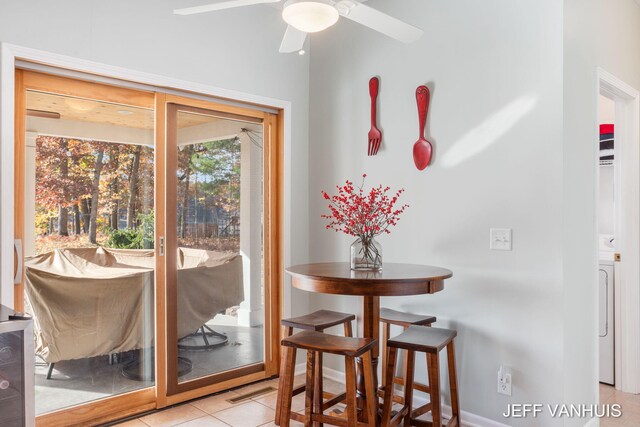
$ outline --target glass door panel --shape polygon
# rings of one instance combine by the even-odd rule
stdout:
[[[173,229],[167,221],[167,233],[174,233],[175,246],[168,244],[168,251],[175,250],[175,291],[177,319],[174,331],[178,349],[173,356],[179,384],[205,378],[213,382],[264,369],[265,347],[263,220],[263,126],[260,120],[238,117],[195,108],[177,106],[168,110],[173,116],[175,144],[168,144],[168,158],[175,156],[175,193],[167,198],[168,216],[174,216]],[[173,287],[168,277],[167,287]],[[174,175],[170,168],[167,175]]]
[[[26,90],[25,115],[23,216],[24,220],[24,310],[34,317],[36,405],[37,415],[153,386],[154,382],[154,197],[154,113],[152,109],[34,90]]]
[[[282,163],[280,117],[244,107],[226,106],[163,93],[152,93],[35,72],[16,70],[15,202],[14,207],[16,255],[15,307],[34,316],[35,358],[26,362],[35,367],[36,413],[42,425],[80,425],[164,406],[278,374],[282,230],[281,219]]]

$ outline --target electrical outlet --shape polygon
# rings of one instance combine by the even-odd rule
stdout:
[[[512,251],[512,230],[507,228],[490,228],[490,249],[493,250]]]
[[[500,394],[511,396],[512,394],[512,378],[510,370],[505,367],[501,366],[498,372],[497,391]]]

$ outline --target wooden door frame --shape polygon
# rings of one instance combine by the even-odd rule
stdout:
[[[181,383],[178,382],[177,345],[177,323],[167,324],[166,348],[167,382],[167,396],[171,401],[182,396],[190,396],[202,390],[208,390],[226,382],[246,377],[248,382],[278,374],[279,358],[278,343],[279,335],[280,293],[282,278],[282,238],[280,221],[272,221],[281,217],[281,188],[282,163],[280,135],[278,130],[279,116],[254,109],[232,106],[167,94],[166,99],[166,204],[173,207],[177,205],[177,158],[175,154],[177,149],[177,111],[191,111],[196,113],[263,124],[264,133],[263,158],[264,171],[263,222],[264,226],[263,235],[265,307],[264,335],[265,339],[264,361]],[[177,219],[175,211],[165,210],[166,233],[165,238],[167,251],[164,258],[166,281],[167,318],[177,317],[177,234]]]
[[[265,193],[270,195],[269,215],[275,215],[278,221],[265,221],[265,231],[268,227],[276,238],[264,243],[269,246],[269,257],[265,257],[265,275],[268,271],[272,278],[273,288],[265,289],[265,297],[274,302],[265,306],[265,326],[275,332],[265,344],[265,368],[259,372],[254,372],[193,390],[187,390],[167,397],[167,376],[160,374],[156,375],[156,388],[147,388],[38,416],[37,424],[50,426],[67,425],[71,422],[89,425],[108,421],[144,412],[277,375],[279,366],[278,329],[283,310],[284,206],[285,202],[284,183],[284,162],[285,128],[291,125],[284,119],[290,106],[287,102],[287,108],[277,108],[278,114],[262,113],[271,143],[265,154]],[[13,86],[10,91],[4,91],[0,105],[7,106],[7,92],[14,97],[19,94],[25,95],[27,89],[45,90],[44,83],[72,81],[82,90],[95,89],[98,85],[120,93],[123,97],[107,98],[108,102],[118,102],[128,105],[154,108],[156,112],[156,212],[166,212],[166,181],[165,170],[166,136],[164,129],[166,118],[166,104],[168,100],[184,99],[197,105],[219,105],[193,98],[183,98],[161,92],[153,93],[137,98],[130,89],[22,70],[12,68],[13,78],[7,78],[6,44],[2,44],[0,86],[5,87],[8,80]],[[10,114],[14,117],[10,125],[6,124],[7,108],[0,109],[0,129],[2,154],[11,153],[17,162],[24,162],[25,129],[24,110],[24,97],[11,100]],[[156,373],[166,373],[167,360],[166,331],[167,320],[163,309],[167,304],[165,280],[158,280],[167,264],[156,262],[156,332],[158,342],[156,348]],[[10,222],[5,207],[0,214],[0,229],[8,228],[9,223],[14,234],[19,228],[21,236],[24,231],[24,199],[14,204]],[[16,186],[8,192],[6,184],[1,187],[2,198],[23,194],[20,186],[24,184],[24,168],[14,168],[12,164],[2,170],[3,176],[9,168]],[[166,235],[165,215],[156,215],[156,236]],[[7,262],[7,240],[1,242],[0,255],[2,266]],[[23,295],[22,282],[11,289],[11,294]],[[220,108],[237,113],[243,108],[219,104]],[[8,148],[6,142],[9,133],[16,138]],[[15,308],[24,303],[13,295]],[[93,93],[87,98],[94,98],[97,94]],[[8,294],[2,290],[2,299]],[[160,247],[156,241],[156,252]]]
[[[30,69],[38,69],[58,75],[66,75],[89,80],[114,81],[120,86],[131,87],[147,86],[157,88],[165,88],[169,91],[191,94],[196,98],[216,99],[271,109],[278,112],[278,128],[281,151],[281,233],[283,237],[282,256],[283,264],[290,265],[292,260],[291,247],[292,242],[291,225],[292,197],[291,193],[292,145],[293,126],[292,117],[293,103],[288,100],[252,94],[189,81],[97,62],[0,41],[0,157],[6,159],[14,159],[14,136],[15,70],[17,64],[28,65]],[[0,203],[0,236],[4,236],[0,241],[0,302],[10,307],[13,303],[14,242],[12,237],[14,232],[14,214],[12,205]],[[0,166],[0,200],[14,200],[14,165],[9,162]],[[291,315],[291,288],[289,280],[285,278],[281,291],[281,302],[282,315]]]
[[[25,158],[26,92],[30,90],[78,97],[149,109],[155,107],[155,94],[146,92],[89,82],[36,72],[15,69],[15,139],[14,164],[24,164]],[[39,415],[36,419],[36,424],[49,427],[63,426],[86,423],[100,423],[114,419],[114,413],[118,418],[151,410],[157,406],[155,387],[145,387],[131,392],[73,406],[56,411]],[[14,239],[24,239],[24,224],[25,200],[24,195],[25,167],[14,167],[15,191],[14,216]],[[14,290],[14,307],[18,310],[23,310],[24,298],[24,270],[22,267],[20,277],[16,279]]]

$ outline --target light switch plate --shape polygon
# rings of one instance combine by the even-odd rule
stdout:
[[[512,251],[512,229],[506,228],[490,228],[490,250]]]

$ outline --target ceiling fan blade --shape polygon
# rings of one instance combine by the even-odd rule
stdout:
[[[281,53],[289,53],[299,51],[303,48],[307,35],[307,33],[301,31],[289,25],[286,31],[281,44],[279,51]]]
[[[413,42],[419,39],[423,34],[422,30],[384,13],[358,2],[354,0],[344,0],[337,3],[336,6],[341,16],[368,27],[397,40],[407,43]]]
[[[188,15],[220,10],[253,5],[257,4],[272,3],[277,3],[282,0],[231,0],[221,2],[187,8],[177,9],[173,11],[174,14],[183,15]]]

